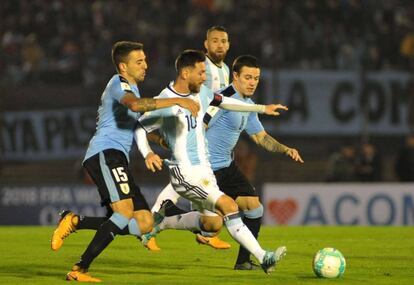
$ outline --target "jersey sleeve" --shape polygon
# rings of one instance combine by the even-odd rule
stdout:
[[[126,92],[130,92],[133,93],[132,89],[127,80],[121,76],[120,76],[113,78],[115,79],[110,82],[109,89],[110,93],[113,98],[119,102],[120,102],[122,98],[125,94]]]
[[[171,108],[165,108],[156,110],[149,112],[144,113],[139,119],[138,121],[142,128],[146,130],[147,132],[148,133],[160,128],[161,128],[163,121],[164,118],[173,116],[173,110],[172,112],[173,107],[169,107]]]
[[[259,119],[257,113],[251,112],[248,117],[247,123],[245,129],[248,135],[253,135],[258,133],[264,130],[264,128]]]

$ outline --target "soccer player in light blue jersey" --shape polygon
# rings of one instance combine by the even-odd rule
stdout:
[[[303,163],[303,161],[296,149],[290,148],[280,143],[267,133],[264,129],[256,113],[242,112],[229,112],[225,110],[220,110],[211,118],[207,113],[203,120],[208,126],[206,134],[210,158],[210,162],[218,183],[219,188],[226,194],[235,200],[243,214],[243,221],[257,239],[260,228],[263,209],[258,196],[254,188],[232,159],[232,153],[239,139],[241,133],[245,131],[256,144],[271,152],[281,153],[289,156],[294,160]],[[247,103],[254,103],[251,98],[255,91],[259,82],[260,74],[260,68],[255,57],[247,55],[237,57],[232,66],[233,78],[232,84],[220,91],[222,95],[231,97]],[[250,254],[244,247],[240,246],[239,252],[234,269],[239,270],[252,270],[258,268],[250,259]]]
[[[210,105],[217,106],[223,109],[242,112],[257,112],[272,115],[279,115],[276,109],[286,109],[280,105],[262,105],[250,104],[214,93],[209,89],[202,85],[205,80],[205,55],[201,52],[193,50],[187,50],[180,54],[176,62],[178,75],[175,81],[162,91],[158,98],[168,98],[183,97],[192,98],[200,103],[200,111],[197,116],[192,116],[189,112],[178,107],[173,107],[146,113],[139,120],[140,124],[136,131],[138,148],[144,157],[147,168],[153,171],[162,169],[162,160],[151,149],[146,138],[146,133],[158,129],[172,152],[171,160],[167,163],[169,170],[171,182],[176,192],[196,205],[200,212],[195,211],[181,215],[179,219],[175,220],[175,228],[190,229],[196,232],[201,232],[205,235],[216,235],[224,223],[233,239],[240,244],[256,257],[264,271],[268,273],[274,270],[276,263],[286,254],[286,249],[283,245],[273,252],[263,250],[251,232],[242,221],[237,204],[234,200],[219,189],[209,161],[203,119],[207,109]]]
[[[89,267],[93,260],[111,243],[115,236],[125,230],[137,236],[152,230],[153,218],[146,201],[135,183],[129,170],[129,152],[132,146],[135,126],[137,120],[143,112],[169,107],[176,105],[188,109],[189,115],[197,115],[200,106],[192,100],[183,98],[141,99],[137,84],[145,79],[147,67],[146,57],[141,43],[124,41],[115,43],[112,49],[112,59],[118,73],[111,78],[102,94],[101,101],[98,111],[98,120],[95,134],[91,140],[87,149],[83,165],[96,184],[100,195],[102,204],[109,208],[111,215],[107,218],[98,218],[97,232],[79,261],[66,276],[67,280],[90,282],[100,282],[100,279],[92,277],[87,273]],[[92,222],[81,218],[70,211],[62,218],[52,236],[51,246],[53,250],[58,250],[62,245],[63,239],[78,228],[89,227],[81,224]]]

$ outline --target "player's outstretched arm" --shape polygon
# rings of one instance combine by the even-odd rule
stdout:
[[[148,142],[147,136],[147,132],[145,130],[142,126],[138,126],[134,134],[135,139],[138,149],[142,155],[145,159],[146,168],[154,172],[157,170],[161,170],[162,168],[162,160],[158,155],[153,152]]]
[[[130,92],[126,92],[126,94],[121,98],[121,103],[126,106],[131,110],[135,112],[142,112],[152,111],[158,109],[171,107],[177,105],[183,108],[187,109],[191,112],[193,116],[197,116],[198,110],[199,112],[200,107],[198,103],[191,99],[185,98],[164,98],[160,99],[148,98],[138,98]]]
[[[290,148],[280,143],[266,132],[267,131],[262,131],[260,132],[250,136],[254,142],[270,152],[283,153],[289,156],[290,157],[294,160],[298,162],[304,163],[304,162],[299,153],[296,149],[292,148]]]
[[[264,105],[256,104],[252,104],[246,103],[236,99],[219,95],[216,95],[214,99],[210,105],[219,106],[220,108],[232,111],[249,112],[255,112],[263,114],[271,115],[276,116],[280,114],[276,110],[285,110],[289,109],[286,106],[279,104]]]
[[[268,115],[277,116],[281,114],[276,110],[288,110],[288,107],[285,106],[281,104],[271,104],[269,105],[265,105],[265,111],[264,113]]]

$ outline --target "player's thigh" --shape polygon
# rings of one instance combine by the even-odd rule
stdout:
[[[250,197],[249,202],[254,203],[255,199],[258,201],[258,194],[255,189],[251,184],[248,179],[240,170],[233,161],[230,166],[216,171],[214,173],[220,190],[224,193],[232,198],[237,201],[237,197]],[[243,204],[243,206],[249,207],[249,205]],[[252,198],[257,197],[257,199]]]
[[[100,195],[102,204],[106,205],[115,203],[122,200],[132,199],[135,195],[135,185],[131,174],[128,167],[128,162],[123,152],[112,149],[108,149],[93,156],[84,162],[84,166],[96,184]],[[127,205],[133,210],[133,203],[120,203]]]
[[[171,182],[176,192],[193,203],[197,209],[204,209],[215,212],[215,205],[217,200],[224,195],[219,189],[214,175],[210,167],[202,166],[183,167],[179,166],[170,166],[170,176]]]

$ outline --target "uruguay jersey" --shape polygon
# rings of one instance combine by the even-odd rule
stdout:
[[[206,68],[206,74],[207,78],[205,82],[204,83],[207,87],[214,91],[220,90],[221,89],[228,85],[229,85],[229,68],[224,62],[221,67],[212,62],[210,58],[207,55],[206,58],[205,62]]]
[[[220,109],[210,121],[206,132],[206,136],[208,143],[208,148],[210,156],[210,161],[213,171],[227,167],[232,163],[232,152],[238,141],[240,134],[245,130],[248,135],[253,135],[264,130],[262,125],[258,118],[257,113],[251,112],[236,112]],[[249,98],[244,98],[234,89],[233,85],[229,85],[219,93],[247,103],[254,104],[254,102]]]
[[[221,95],[216,95],[208,88],[202,85],[199,94],[180,94],[175,91],[172,83],[155,98],[167,98],[184,97],[192,99],[196,101],[200,104],[200,111],[195,119],[189,111],[179,106],[175,106],[145,113],[139,120],[143,128],[148,132],[158,129],[161,134],[168,145],[172,152],[172,156],[171,163],[186,166],[203,165],[210,166],[208,158],[208,150],[206,145],[205,132],[203,125],[203,117],[210,103],[214,104],[220,101]]]
[[[118,74],[115,74],[109,81],[101,97],[101,103],[98,109],[98,119],[95,133],[90,142],[84,160],[106,149],[116,149],[122,151],[129,160],[129,154],[133,141],[134,130],[136,126],[136,122],[141,113],[132,111],[128,108],[119,102],[126,92],[131,92],[138,98],[140,98],[138,87],[136,85],[132,85],[124,78]]]

